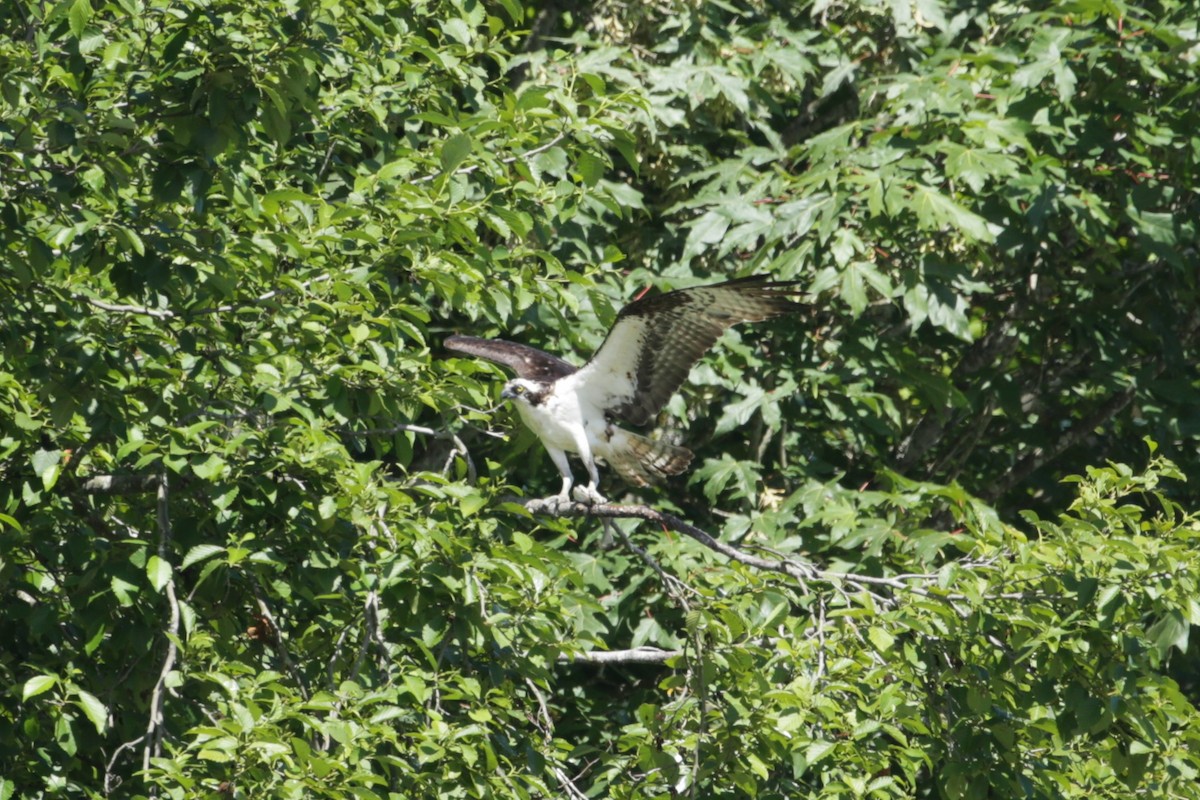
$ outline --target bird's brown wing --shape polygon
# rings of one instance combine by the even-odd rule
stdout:
[[[575,378],[578,390],[602,398],[600,405],[613,415],[634,425],[643,425],[654,418],[684,381],[693,365],[728,327],[744,322],[758,322],[805,308],[791,299],[802,294],[795,282],[776,282],[754,277],[713,285],[679,290],[640,299],[623,308],[602,345]]]
[[[576,367],[557,357],[526,345],[499,339],[487,339],[469,336],[453,335],[444,340],[444,345],[449,349],[485,359],[509,368],[520,378],[543,382],[553,381],[576,372]]]

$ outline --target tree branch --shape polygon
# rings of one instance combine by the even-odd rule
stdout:
[[[1065,451],[1082,443],[1099,428],[1107,424],[1132,403],[1139,387],[1156,379],[1167,368],[1167,358],[1162,353],[1150,360],[1144,373],[1138,378],[1138,382],[1112,395],[1083,419],[1075,423],[1046,447],[1036,446],[1027,448],[1019,454],[1017,462],[1010,471],[982,493],[983,498],[992,501],[1001,497],[1034,472],[1056,459]],[[1189,316],[1187,322],[1179,332],[1179,341],[1182,349],[1186,352],[1200,333],[1200,311],[1193,310]]]
[[[257,581],[253,581],[251,585],[260,614],[269,624],[267,638],[284,668],[295,682],[302,697],[307,701],[311,696],[302,676],[288,652],[281,629],[266,600]]]
[[[552,148],[565,138],[566,133],[559,133],[549,141],[524,153],[501,159],[500,163],[505,165],[513,163],[519,160],[528,160],[541,153]],[[479,163],[459,168],[449,174],[458,175],[463,175],[472,173],[480,168]],[[413,179],[411,183],[417,184],[431,181],[445,173],[441,171]]]
[[[642,505],[599,504],[591,505],[575,502],[558,503],[535,499],[525,503],[525,507],[532,513],[571,517],[592,516],[602,518],[637,518],[657,523],[690,537],[707,547],[733,560],[761,570],[781,573],[802,581],[813,577],[815,568],[794,561],[765,559],[750,554],[716,539],[701,529],[670,514]]]
[[[474,485],[477,480],[477,470],[469,451],[462,439],[452,431],[441,431],[423,426],[402,423],[398,423],[384,428],[375,428],[357,431],[343,425],[340,430],[351,435],[360,436],[391,436],[401,432],[408,432],[440,439],[450,440],[454,446],[450,451],[442,471],[443,475],[448,474],[451,465],[455,456],[461,455],[466,463],[468,474],[468,483]]]
[[[82,481],[79,485],[80,490],[88,494],[133,494],[157,490],[160,484],[160,475],[153,475],[96,475]]]
[[[167,652],[157,680],[152,691],[150,703],[150,716],[145,736],[145,746],[143,752],[143,771],[148,770],[152,759],[161,755],[161,747],[164,736],[164,711],[167,680],[174,667],[178,652],[176,642],[178,638],[180,619],[180,610],[172,574],[167,580],[164,589],[168,601],[170,616],[166,632]],[[165,473],[159,477],[157,484],[157,509],[159,534],[158,557],[166,561],[171,534],[168,501],[168,481]],[[157,796],[157,789],[152,787],[150,792],[152,797]]]
[[[100,300],[81,293],[70,292],[69,296],[73,299],[110,312],[147,316],[162,320],[228,312],[251,306],[279,296],[307,289],[311,284],[331,280],[330,274],[324,274],[303,282],[299,285],[298,289],[284,288],[271,289],[244,302],[197,309],[185,313],[166,309],[158,309],[137,305],[112,303]]]
[[[825,570],[810,562],[804,562],[779,553],[776,558],[763,558],[721,541],[699,528],[670,514],[642,505],[597,504],[591,505],[575,502],[558,502],[556,497],[545,500],[537,499],[525,501],[525,508],[534,514],[567,517],[634,518],[654,522],[687,536],[731,560],[755,569],[785,575],[806,587],[809,581],[829,584],[837,588],[848,587],[870,594],[884,604],[895,604],[895,599],[878,594],[877,589],[889,589],[947,603],[958,614],[964,617],[969,613],[956,604],[969,598],[963,594],[940,591],[926,586],[938,582],[938,573],[909,573],[887,577]],[[1028,599],[1029,593],[1013,592],[987,595],[990,599]],[[965,568],[985,566],[987,562],[975,562],[961,565]]]
[[[560,655],[558,659],[559,663],[586,663],[602,665],[621,664],[660,664],[684,654],[682,650],[667,650],[651,647],[639,647],[625,650],[605,651],[586,651],[577,653]]]

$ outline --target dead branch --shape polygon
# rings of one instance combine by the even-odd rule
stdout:
[[[669,660],[683,655],[683,650],[667,650],[651,647],[638,647],[625,650],[603,651],[587,651],[560,655],[558,659],[559,663],[586,663],[602,665],[623,664],[662,664]]]
[[[160,483],[160,475],[95,475],[80,482],[79,487],[82,492],[89,494],[133,494],[158,490]]]

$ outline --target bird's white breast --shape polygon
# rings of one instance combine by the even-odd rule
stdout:
[[[525,424],[548,446],[575,453],[580,452],[579,437],[584,435],[594,449],[607,425],[603,412],[576,391],[575,376],[569,376],[558,381],[553,390],[541,404],[535,406],[527,403],[518,403],[517,408]]]
[[[527,403],[517,403],[517,409],[525,424],[548,446],[573,452],[578,450],[575,444],[575,432],[583,425],[577,405],[554,391],[540,404],[535,406]]]

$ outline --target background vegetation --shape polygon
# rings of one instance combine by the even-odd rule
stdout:
[[[1200,719],[1190,627],[1200,621],[1200,495],[1184,476],[1200,476],[1197,263],[1200,18],[1194,3],[728,2],[339,1],[5,0],[0,14],[0,797],[657,798],[1199,797]],[[811,309],[802,319],[731,332],[671,405],[663,424],[699,454],[691,475],[637,498],[707,531],[622,520],[632,545],[601,552],[597,519],[533,517],[512,496],[553,492],[554,468],[496,401],[500,370],[440,351],[448,332],[500,335],[585,359],[623,303],[648,286],[664,290],[748,273],[800,281]]]

